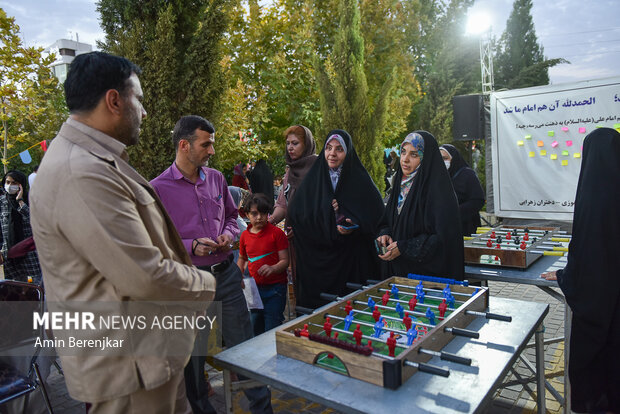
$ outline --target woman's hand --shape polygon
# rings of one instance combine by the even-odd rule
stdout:
[[[337,225],[337,231],[342,235],[348,235],[352,233],[355,229],[346,229],[341,225]],[[345,220],[349,227],[350,226],[354,224],[354,223],[348,218]]]
[[[335,212],[337,212],[339,208],[338,203],[336,199],[333,199],[332,202],[332,206]]]
[[[392,243],[393,241],[390,235],[383,235],[378,237],[376,239],[380,246],[386,247]]]
[[[547,272],[540,275],[540,277],[550,281],[556,281],[557,279],[557,271],[550,271],[552,272]]]
[[[22,183],[17,183],[19,187],[19,190],[17,194],[16,199],[18,201],[23,201],[23,188],[21,184]]]
[[[387,247],[388,251],[384,254],[383,255],[379,255],[379,258],[386,261],[391,261],[395,259],[401,255],[401,254],[398,247],[397,242],[391,242]],[[384,237],[386,236],[381,236]]]

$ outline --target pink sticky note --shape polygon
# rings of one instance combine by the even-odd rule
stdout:
[[[586,133],[586,128],[584,127],[580,127],[579,129],[579,133]]]
[[[573,145],[573,141],[571,140],[567,140],[566,143],[567,146],[569,147]]]
[[[557,141],[553,141],[551,144],[552,147],[555,148],[559,145]]]
[[[560,129],[564,132],[568,132],[569,128],[568,130],[568,127],[563,127]]]

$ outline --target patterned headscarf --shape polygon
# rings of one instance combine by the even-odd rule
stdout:
[[[424,141],[423,137],[419,134],[414,132],[407,135],[403,141],[400,146],[401,152],[404,145],[406,144],[410,144],[417,150],[420,160],[420,164],[413,173],[408,176],[407,177],[403,176],[400,184],[400,193],[398,198],[397,207],[399,214],[401,210],[404,202],[412,186],[414,177],[419,169],[423,159],[424,145]]]
[[[336,140],[340,143],[344,150],[345,154],[345,156],[348,150],[344,140],[343,137],[338,134],[333,134],[327,139],[325,143],[325,148],[329,142],[335,139]]]

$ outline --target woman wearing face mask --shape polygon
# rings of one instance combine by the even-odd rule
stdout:
[[[479,212],[485,201],[484,193],[479,180],[474,170],[470,168],[459,152],[453,145],[445,144],[440,147],[441,154],[448,171],[458,200],[462,232],[465,237],[475,233],[477,228],[481,225]]]
[[[295,250],[297,261],[297,304],[313,309],[327,302],[319,298],[321,292],[339,295],[347,294],[346,282],[365,283],[367,279],[377,278],[379,271],[374,245],[374,236],[384,208],[380,193],[357,156],[350,135],[344,130],[333,130],[328,134],[324,148],[297,192],[294,200],[289,206],[289,218],[295,234]]]
[[[405,276],[410,273],[464,280],[464,255],[457,200],[436,141],[432,135],[425,131],[416,131],[406,136],[401,145],[400,167],[396,172],[393,182],[393,189],[388,200],[377,243],[386,248],[386,252],[378,257],[386,262],[383,268],[384,278],[396,275]]]
[[[32,230],[30,224],[29,208],[27,203],[28,195],[26,188],[27,179],[24,174],[16,170],[11,170],[4,177],[2,182],[3,192],[0,197],[0,222],[2,234],[2,244],[0,261],[4,264],[4,278],[27,282],[30,276],[34,283],[40,284],[42,275],[36,251],[31,251],[20,257],[8,258],[8,250],[18,243],[32,236]]]

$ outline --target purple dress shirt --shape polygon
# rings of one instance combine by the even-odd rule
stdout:
[[[198,238],[207,237],[215,241],[220,234],[228,234],[234,239],[240,233],[236,221],[238,210],[229,192],[225,178],[219,171],[205,167],[201,167],[200,176],[196,183],[193,183],[185,177],[174,163],[159,176],[152,180],[151,184],[158,194],[180,235],[194,265],[199,266],[206,266],[218,263],[226,259],[231,253],[230,251],[217,253],[205,256],[196,256],[192,254],[192,241]]]

